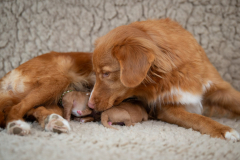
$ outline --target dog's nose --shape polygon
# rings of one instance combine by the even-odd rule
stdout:
[[[95,104],[94,104],[89,101],[88,104],[89,108],[95,109],[93,108],[95,108]]]

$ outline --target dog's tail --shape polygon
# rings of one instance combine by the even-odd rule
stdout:
[[[5,127],[6,123],[6,118],[8,114],[12,107],[13,106],[18,103],[19,103],[19,98],[11,96],[12,95],[2,94],[0,92],[0,127],[3,128]]]
[[[118,129],[111,126],[108,122],[109,118],[107,113],[103,112],[101,115],[101,122],[105,127],[114,129],[118,130]]]

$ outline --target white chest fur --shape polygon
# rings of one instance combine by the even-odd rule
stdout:
[[[171,103],[180,104],[184,105],[187,111],[193,113],[202,114],[202,111],[203,109],[201,101],[202,101],[202,96],[210,87],[212,83],[213,82],[209,81],[207,83],[203,85],[202,89],[203,90],[196,94],[187,91],[183,91],[181,88],[173,87],[172,87],[170,91],[165,93],[160,96],[158,100],[163,104]]]

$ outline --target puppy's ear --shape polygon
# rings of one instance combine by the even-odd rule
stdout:
[[[115,47],[113,47],[112,52],[113,56],[117,59],[120,65],[121,70],[120,73],[120,79],[124,86],[132,88],[137,86],[144,80],[147,75],[148,71],[150,68],[155,58],[154,50],[150,48],[153,45],[151,41],[143,38],[139,38],[133,39],[135,38],[130,38],[125,40],[120,44],[115,45]]]

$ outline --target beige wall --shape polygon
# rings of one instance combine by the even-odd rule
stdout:
[[[148,19],[169,17],[179,22],[192,33],[205,50],[212,63],[214,64],[224,79],[233,84],[235,88],[240,89],[240,1],[234,0],[138,0],[81,0],[83,1],[72,0],[0,0],[0,79],[8,72],[22,63],[38,55],[51,51],[93,51],[94,47],[93,44],[96,38],[103,35],[112,29],[120,25],[128,24],[135,21]]]

